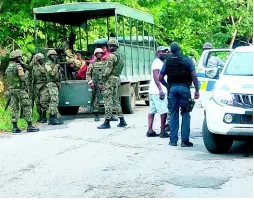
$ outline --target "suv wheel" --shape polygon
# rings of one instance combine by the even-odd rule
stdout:
[[[203,141],[206,148],[210,153],[221,154],[228,152],[232,145],[233,141],[233,140],[230,136],[215,134],[209,131],[207,124],[206,118],[204,118],[202,131],[203,133]]]

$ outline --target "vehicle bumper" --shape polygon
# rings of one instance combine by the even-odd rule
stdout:
[[[206,107],[206,118],[207,124],[209,131],[215,134],[227,135],[238,136],[253,136],[253,124],[229,123],[224,122],[224,118],[225,114],[232,114],[233,116],[238,115],[245,115],[246,111],[250,113],[250,110],[248,110],[231,106],[222,106],[218,104],[211,99],[208,103]]]

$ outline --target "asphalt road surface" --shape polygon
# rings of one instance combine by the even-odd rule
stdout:
[[[97,126],[103,122],[94,122],[93,116],[81,114],[75,116],[63,117],[65,124],[60,126],[51,126],[43,125],[40,132],[34,133],[23,133],[18,135],[6,134],[0,134],[0,197],[54,197],[71,198],[106,197],[111,198],[164,197],[204,197],[221,197],[236,198],[253,197],[253,147],[251,142],[235,142],[229,153],[222,155],[216,155],[208,153],[203,144],[201,130],[204,110],[197,105],[192,113],[191,126],[191,140],[195,146],[191,148],[181,148],[179,142],[177,147],[168,146],[168,139],[154,138],[147,138],[145,134],[147,130],[147,107],[139,104],[134,115],[124,115],[129,126],[125,128],[117,128],[117,122],[111,122],[111,130],[98,130]],[[155,130],[159,133],[159,116],[157,116],[154,124]]]

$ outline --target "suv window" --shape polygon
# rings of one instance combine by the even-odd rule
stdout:
[[[253,76],[253,53],[251,52],[238,52],[234,53],[229,61],[224,73],[224,75],[228,75],[245,76]]]

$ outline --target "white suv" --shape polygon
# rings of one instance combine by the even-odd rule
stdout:
[[[205,116],[203,124],[203,139],[205,146],[210,153],[226,153],[231,147],[235,136],[249,136],[253,137],[253,56],[254,50],[252,45],[247,47],[239,47],[234,50],[227,61],[218,81],[216,83],[213,90],[213,94],[207,104],[205,111]]]

